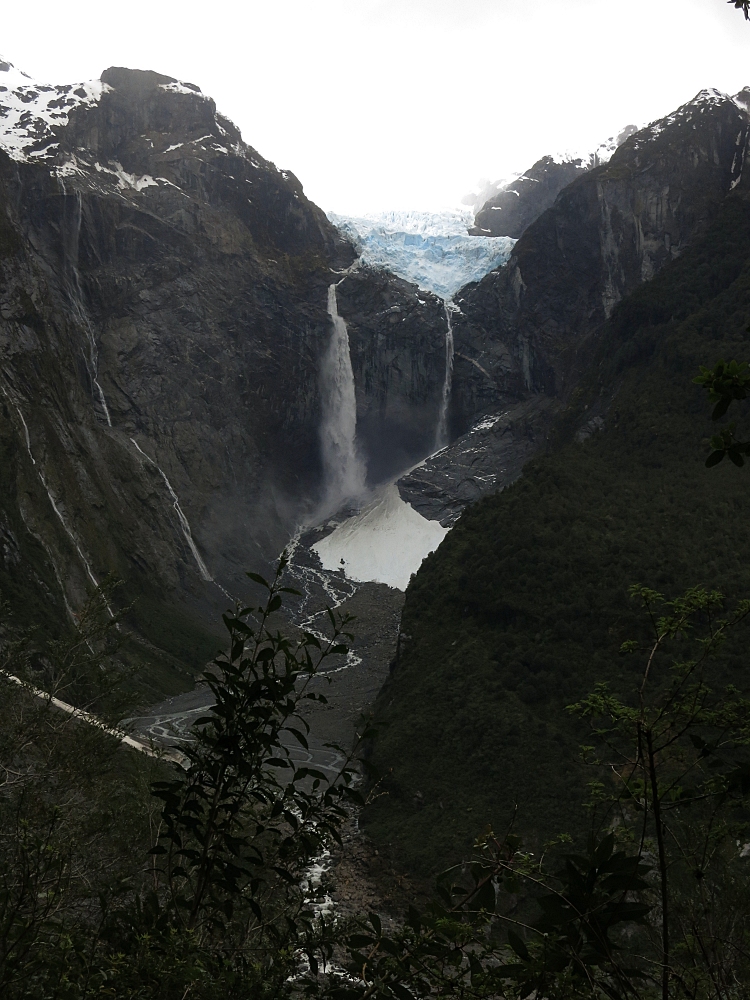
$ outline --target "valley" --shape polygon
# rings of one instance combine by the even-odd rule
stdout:
[[[593,723],[581,706],[590,695],[621,700],[629,720],[642,663],[620,652],[647,647],[650,623],[627,595],[635,583],[658,590],[668,602],[695,588],[720,588],[731,608],[750,595],[746,528],[750,498],[741,468],[704,466],[713,426],[705,392],[692,383],[701,365],[748,357],[750,310],[750,90],[732,96],[709,88],[643,129],[629,126],[585,156],[544,157],[511,181],[487,188],[473,211],[328,214],[308,199],[298,178],[263,158],[197,85],[154,72],[113,67],[81,86],[39,84],[0,58],[0,651],[4,670],[38,688],[89,699],[84,706],[154,747],[198,745],[195,720],[226,709],[214,694],[255,641],[256,684],[245,706],[272,705],[258,732],[260,786],[250,808],[237,790],[226,815],[259,816],[257,842],[279,851],[267,899],[290,919],[286,961],[298,962],[302,940],[327,928],[293,924],[317,883],[316,912],[342,922],[381,910],[392,933],[423,933],[422,917],[399,918],[413,901],[425,906],[436,876],[507,832],[541,859],[569,844],[583,857],[589,825],[603,836],[631,828],[630,802],[616,821],[596,819],[618,770],[580,763]],[[198,816],[197,774],[243,775],[243,756],[216,722],[216,744],[232,760],[164,778],[165,759],[134,766],[104,755],[95,780],[116,789],[105,811],[113,844],[126,815],[140,818],[133,842],[161,841],[180,781],[197,781],[185,799]],[[711,681],[730,700],[747,696],[746,634],[722,636]],[[247,624],[281,556],[287,590],[271,605],[262,643]],[[352,635],[312,678],[300,667],[342,618]],[[349,800],[334,803],[349,749],[367,729]],[[733,804],[732,865],[744,858],[745,789]],[[234,861],[227,861],[216,927],[232,928]],[[525,920],[538,885],[525,895],[513,887],[511,913]],[[69,770],[87,766],[87,751],[54,749]],[[218,651],[230,649],[211,685],[199,679]],[[227,855],[261,850],[228,833]],[[744,735],[722,753],[744,768]],[[165,804],[160,818],[143,806],[149,786]],[[295,977],[279,963],[275,988],[281,996]],[[91,595],[99,593],[98,625],[86,633]],[[693,746],[706,757],[718,750],[702,730]],[[293,834],[301,828],[308,839],[291,862]],[[123,889],[135,883],[118,846]],[[118,695],[111,702],[98,686],[106,673]],[[639,851],[654,856],[645,818]],[[168,849],[182,852],[192,818]],[[4,769],[15,775],[33,740]],[[276,782],[287,760],[303,772]],[[487,883],[500,896],[505,884],[497,871]],[[668,636],[688,643],[687,625]]]

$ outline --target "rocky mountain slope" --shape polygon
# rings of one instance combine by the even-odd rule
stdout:
[[[395,474],[430,450],[445,377],[445,318],[434,296],[422,306],[405,282],[380,274],[343,275],[357,257],[353,248],[305,196],[297,179],[262,158],[196,87],[150,72],[109,68],[95,84],[58,88],[37,86],[4,62],[0,67],[0,202],[0,337],[3,465],[0,506],[5,558],[0,586],[27,620],[37,617],[42,602],[60,622],[81,605],[87,588],[112,573],[125,581],[121,600],[138,599],[135,613],[140,633],[178,653],[179,642],[165,639],[165,615],[177,637],[217,611],[242,585],[244,570],[269,563],[286,544],[300,516],[314,508],[327,486],[319,434],[326,376],[322,363],[332,333],[328,286],[338,281],[343,316],[351,308],[364,458],[374,478]],[[399,439],[395,453],[382,445]]]
[[[460,496],[467,469],[476,464],[490,492],[518,476],[523,458],[545,446],[551,418],[571,400],[591,356],[594,342],[618,301],[683,252],[710,225],[727,195],[742,185],[748,146],[748,116],[742,101],[708,89],[667,117],[632,135],[616,149],[608,163],[583,173],[560,192],[552,206],[527,228],[512,250],[508,264],[460,291],[455,300],[460,310],[453,316],[454,376],[449,420],[454,446],[427,461],[417,474],[401,481],[402,495],[416,503],[426,516],[449,519],[465,505]],[[584,435],[600,426],[605,400],[588,416]],[[486,491],[481,479],[470,491],[473,496]]]
[[[632,698],[643,676],[644,656],[620,656],[621,643],[634,638],[641,650],[649,634],[645,614],[628,596],[628,587],[640,583],[674,599],[694,585],[723,591],[729,609],[750,593],[746,538],[750,499],[746,471],[728,463],[706,470],[711,407],[703,390],[691,383],[701,364],[750,356],[750,192],[742,182],[724,200],[712,221],[681,254],[618,303],[600,334],[588,341],[589,363],[567,405],[547,426],[553,437],[546,454],[536,456],[512,486],[469,507],[436,551],[428,557],[406,593],[399,659],[376,704],[374,762],[383,778],[364,826],[377,845],[409,871],[426,877],[469,855],[473,841],[490,825],[501,836],[511,826],[535,851],[562,832],[578,839],[587,836],[587,784],[593,773],[580,762],[579,746],[591,743],[590,720],[579,720],[565,708],[605,682],[614,694]],[[709,685],[717,692],[732,683],[748,694],[747,629],[740,631],[711,663]],[[486,426],[473,435],[478,448],[494,431]],[[747,411],[738,408],[732,416],[746,419],[737,434],[745,441]],[[466,479],[470,457],[454,445]],[[499,442],[512,433],[499,422]]]
[[[528,226],[553,204],[559,192],[577,177],[589,170],[607,163],[617,148],[639,128],[630,125],[598,146],[594,152],[587,154],[574,153],[545,155],[522,174],[508,182],[488,185],[476,198],[474,224],[468,231],[477,236],[508,236],[518,239]]]
[[[529,225],[553,204],[559,192],[575,179],[589,169],[589,165],[580,158],[558,162],[552,155],[544,156],[519,177],[492,196],[476,213],[473,227],[469,231],[474,236],[508,236],[518,239]]]

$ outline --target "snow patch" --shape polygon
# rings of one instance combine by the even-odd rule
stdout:
[[[95,105],[109,88],[99,80],[55,86],[36,82],[0,56],[0,148],[16,161],[25,161],[31,156],[39,157],[50,154],[55,147],[51,142],[54,137],[54,130],[67,124],[71,111],[78,107]],[[46,150],[40,149],[46,143]]]
[[[696,120],[709,109],[728,103],[740,107],[737,101],[715,88],[708,88],[701,91],[690,101],[683,105],[670,115],[652,123],[638,131],[633,144],[636,149],[640,148],[657,138],[667,127],[677,124],[691,124],[694,130]]]
[[[123,189],[131,188],[139,192],[145,188],[152,186],[158,186],[157,182],[151,175],[144,175],[138,177],[125,171],[120,162],[114,161],[115,170],[106,172],[113,172],[118,178],[119,187]],[[99,164],[95,164],[99,168]]]
[[[503,414],[497,414],[499,415],[489,416],[484,418],[472,427],[470,431],[481,431],[491,429],[501,418]]]
[[[197,86],[178,81],[159,85],[160,89],[170,93],[182,94],[200,98],[206,100],[206,97]]]
[[[311,547],[319,556],[324,568],[331,571],[342,570],[347,578],[359,582],[378,582],[405,591],[412,574],[416,573],[425,557],[437,548],[450,529],[443,527],[439,522],[425,519],[401,498],[397,487],[394,483],[388,485],[373,501],[358,514],[337,527],[332,533]]]

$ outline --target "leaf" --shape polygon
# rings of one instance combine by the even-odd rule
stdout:
[[[595,867],[599,868],[607,862],[612,855],[614,844],[614,833],[610,833],[597,846],[593,856],[593,862]]]
[[[291,733],[298,741],[302,745],[305,750],[309,750],[308,742],[305,737],[300,731],[296,729],[291,727],[287,727],[285,731]]]
[[[246,575],[248,578],[270,590],[272,589],[269,584],[263,577],[258,574],[250,572],[247,572]]]
[[[477,908],[490,912],[494,912],[496,900],[495,888],[491,880],[488,879],[481,887],[474,897],[474,902]]]
[[[515,954],[525,962],[530,962],[530,956],[525,942],[512,930],[508,930],[508,942]]]
[[[706,460],[704,465],[708,468],[718,465],[723,459],[726,453],[722,450],[718,451],[714,451]]]
[[[400,983],[396,982],[391,982],[390,988],[394,995],[400,1000],[415,1000],[414,995],[409,989]]]
[[[376,942],[372,936],[363,934],[352,934],[347,939],[348,946],[354,948],[369,948]]]
[[[731,397],[723,397],[716,405],[712,413],[712,420],[717,420],[724,416],[726,413],[732,400]]]
[[[288,883],[292,885],[296,885],[297,881],[294,876],[285,869],[279,866],[273,866],[273,870],[279,875]]]

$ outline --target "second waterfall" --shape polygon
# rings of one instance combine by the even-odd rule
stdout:
[[[357,414],[354,378],[351,361],[348,331],[344,320],[338,313],[335,282],[328,287],[328,311],[333,329],[321,368],[321,385],[322,407],[321,440],[326,489],[326,504],[332,507],[348,499],[361,496],[365,490],[366,478],[365,464],[358,451],[356,437]]]
[[[449,410],[452,387],[452,383],[454,356],[454,343],[452,325],[452,314],[457,308],[451,300],[445,300],[444,304],[446,320],[445,359],[445,374],[434,447],[435,451],[442,449],[449,443]]]

